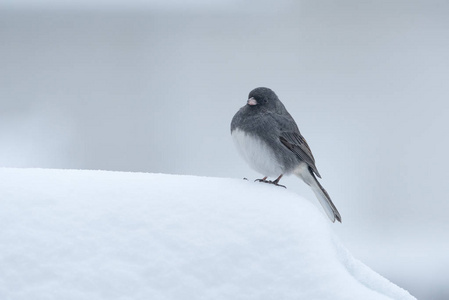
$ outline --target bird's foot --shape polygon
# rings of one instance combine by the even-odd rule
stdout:
[[[268,183],[270,183],[280,187],[286,188],[286,186],[278,184],[276,181],[277,180],[273,181],[268,181]]]
[[[279,178],[276,180],[272,181],[270,180],[266,180],[267,177],[265,177],[261,179],[256,179],[255,182],[258,181],[256,182],[261,182],[275,185],[281,187],[286,188],[286,186],[278,184],[279,180],[278,179],[281,179]]]
[[[259,182],[270,183],[272,182],[267,180],[266,181],[267,177],[265,177],[261,179],[257,179],[253,181],[256,182],[256,181]]]

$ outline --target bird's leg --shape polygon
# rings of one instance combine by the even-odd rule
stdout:
[[[283,176],[283,174],[281,174],[277,179],[272,182],[277,185],[280,180]]]
[[[277,186],[280,186],[286,188],[286,186],[278,184],[278,183],[282,177],[283,175],[282,173],[277,179],[271,182],[273,184]]]
[[[256,181],[259,182],[269,183],[271,181],[266,180],[267,178],[267,176],[263,177],[265,178],[260,179],[256,179],[255,181],[256,183]]]

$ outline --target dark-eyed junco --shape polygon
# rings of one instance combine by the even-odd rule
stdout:
[[[341,221],[341,216],[326,191],[317,180],[316,176],[321,177],[315,165],[315,161],[307,142],[301,134],[295,122],[275,93],[270,88],[260,87],[250,91],[247,103],[234,116],[231,123],[231,133],[236,146],[242,156],[251,167],[265,177],[259,181],[276,184],[276,186],[283,175],[295,174],[311,187],[328,216],[332,222]],[[268,181],[267,177],[278,177],[273,181]]]

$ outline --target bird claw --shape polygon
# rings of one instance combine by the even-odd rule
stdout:
[[[269,182],[277,186],[282,187],[286,189],[286,186],[282,185],[279,184],[274,181],[271,181]]]
[[[261,178],[263,179],[257,179],[253,182],[261,182],[275,185],[281,187],[286,188],[286,186],[278,184],[279,183],[275,180],[276,181],[266,180],[266,178]]]
[[[257,179],[253,181],[255,182],[259,182],[270,183],[270,181],[269,181],[264,178],[262,179]]]

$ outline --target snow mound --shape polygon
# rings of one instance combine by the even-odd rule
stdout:
[[[407,292],[382,277],[354,258],[340,243],[332,231],[333,224],[311,203],[288,191],[278,187],[236,179],[210,178],[154,174],[89,171],[27,169],[0,169],[0,299],[247,299],[416,299]]]

